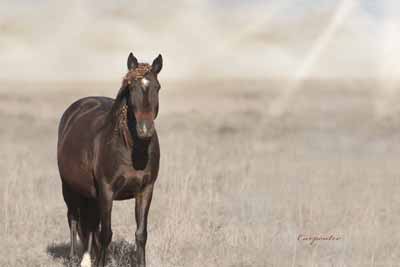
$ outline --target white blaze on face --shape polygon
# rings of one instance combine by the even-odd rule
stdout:
[[[142,84],[144,89],[146,90],[149,84],[149,80],[145,78],[142,78],[141,81]]]

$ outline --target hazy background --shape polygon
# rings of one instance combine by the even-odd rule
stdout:
[[[125,73],[127,55],[132,50],[140,61],[150,62],[161,52],[165,65],[160,75],[160,113],[156,122],[162,152],[160,171],[150,212],[147,254],[149,266],[306,267],[310,266],[373,267],[399,266],[400,258],[400,170],[398,166],[400,151],[399,67],[400,49],[400,2],[371,0],[233,1],[111,1],[8,1],[0,2],[0,266],[77,266],[68,259],[69,233],[56,160],[57,126],[63,112],[74,100],[90,95],[115,96]],[[127,265],[134,235],[133,201],[115,202],[113,209],[113,242],[110,248],[109,267]],[[331,234],[340,237],[339,241],[317,242],[313,245],[296,240],[299,234],[315,236]]]
[[[0,47],[1,69],[0,78],[21,80],[76,79],[87,80],[119,78],[125,70],[124,62],[128,51],[132,51],[142,60],[152,60],[160,51],[165,57],[164,77],[179,79],[195,77],[246,77],[257,78],[293,76],[303,68],[306,61],[316,53],[307,67],[307,75],[321,77],[369,77],[394,76],[398,74],[399,19],[398,12],[400,5],[398,1],[350,0],[339,1],[331,0],[284,0],[280,1],[262,0],[241,1],[213,0],[170,1],[166,2],[152,1],[56,1],[34,0],[0,1]]]
[[[0,79],[24,81],[75,80],[104,80],[119,81],[125,70],[125,62],[128,51],[133,51],[142,61],[150,61],[159,53],[164,54],[165,66],[161,77],[171,80],[238,78],[263,79],[280,78],[293,80],[288,84],[283,84],[281,94],[270,108],[270,115],[281,115],[291,97],[305,79],[313,78],[356,79],[372,79],[380,81],[375,107],[378,116],[392,113],[390,100],[397,91],[399,71],[399,54],[400,38],[399,16],[400,3],[395,0],[324,0],[240,1],[212,0],[170,1],[166,2],[152,1],[49,1],[44,0],[34,1],[18,0],[14,1],[0,1]]]

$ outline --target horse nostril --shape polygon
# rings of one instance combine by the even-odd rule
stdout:
[[[151,136],[153,133],[154,128],[153,124],[154,125],[152,121],[140,121],[137,126],[137,130],[139,134],[139,135],[144,136]]]
[[[143,126],[142,130],[144,134],[147,134],[148,129],[146,123],[144,123]]]

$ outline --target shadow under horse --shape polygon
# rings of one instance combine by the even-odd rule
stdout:
[[[110,243],[108,251],[108,255],[112,260],[113,266],[136,266],[138,263],[137,258],[133,256],[134,250],[134,246],[130,243],[125,240],[118,240]],[[74,267],[80,264],[78,257],[73,257],[71,258],[69,254],[71,246],[69,242],[64,242],[60,243],[55,243],[48,245],[47,250],[47,254],[52,258],[57,261],[61,261],[62,265],[66,267]]]
[[[91,251],[95,256],[95,266],[105,266],[107,249],[112,239],[111,216],[113,200],[123,200],[135,198],[135,216],[137,227],[135,234],[136,252],[136,260],[139,266],[145,267],[145,247],[147,239],[147,219],[152,197],[154,184],[158,176],[160,153],[159,144],[154,122],[159,110],[159,101],[158,97],[160,86],[158,79],[158,75],[162,68],[163,62],[161,54],[151,64],[139,63],[131,52],[127,60],[128,69],[115,100],[107,97],[87,97],[79,100],[70,105],[63,115],[59,125],[57,155],[64,199],[68,209],[67,214],[71,239],[70,256],[75,257],[77,249],[77,235],[79,235],[85,251],[81,263],[83,267],[91,266]]]

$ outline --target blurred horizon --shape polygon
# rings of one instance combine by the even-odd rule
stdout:
[[[10,2],[0,1],[0,54],[2,70],[0,80],[34,81],[49,80],[117,80],[126,72],[126,57],[131,50],[140,61],[151,62],[160,52],[164,58],[164,68],[161,75],[165,79],[222,78],[243,78],[252,79],[291,78],[301,80],[309,78],[332,79],[381,79],[398,80],[399,69],[397,44],[400,44],[400,31],[398,13],[400,4],[395,1],[327,0],[272,1],[268,0],[234,1],[219,0],[207,1],[178,1],[159,3],[154,1],[134,2],[122,0],[109,3],[105,1],[70,1],[66,3],[58,1],[41,0],[34,3],[24,0]]]

